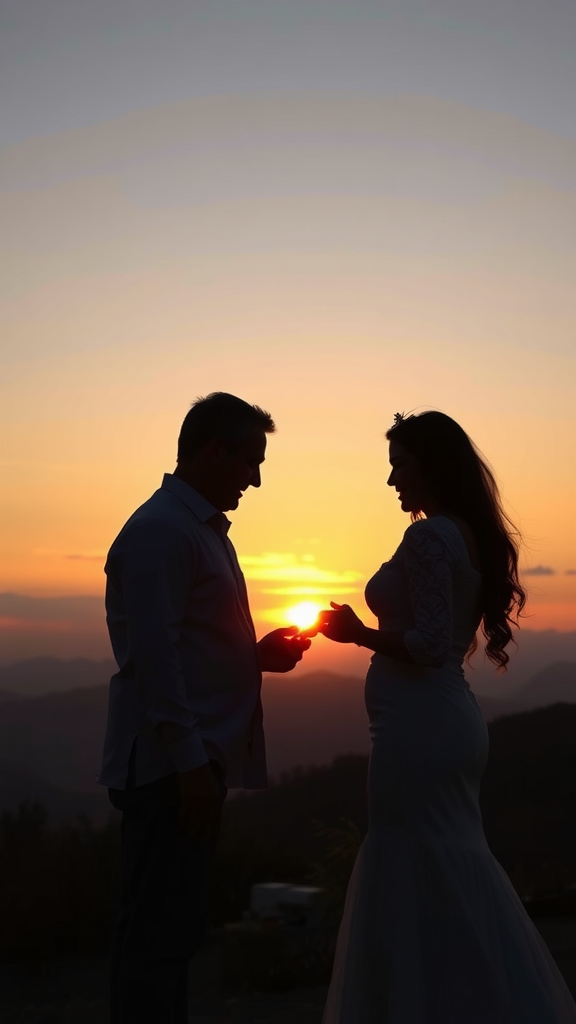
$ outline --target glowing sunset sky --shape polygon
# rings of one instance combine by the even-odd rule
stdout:
[[[261,491],[245,494],[231,533],[245,571],[259,631],[282,623],[285,606],[307,599],[349,601],[369,621],[362,597],[364,582],[393,551],[408,523],[387,485],[387,451],[383,436],[395,412],[438,407],[461,422],[494,467],[510,512],[524,533],[531,629],[576,629],[574,344],[576,332],[576,6],[559,0],[492,0],[341,4],[338,0],[97,0],[51,0],[50,4],[13,0],[5,5],[0,72],[4,119],[0,128],[0,190],[3,268],[1,400],[2,452],[2,592],[45,598],[101,594],[103,556],[124,521],[174,467],[177,431],[192,400],[213,390],[228,390],[271,411],[279,433],[270,438]],[[5,635],[28,627],[4,602]]]

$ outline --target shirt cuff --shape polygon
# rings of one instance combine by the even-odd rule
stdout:
[[[200,736],[199,732],[191,732],[177,740],[162,744],[171,759],[177,773],[182,773],[200,767],[208,763],[209,759]]]

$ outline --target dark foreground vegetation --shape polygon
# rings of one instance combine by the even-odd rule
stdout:
[[[278,779],[267,792],[235,796],[227,802],[210,895],[210,919],[214,926],[237,919],[247,907],[253,882],[274,881],[320,884],[328,888],[336,917],[357,847],[366,827],[366,758],[352,755],[336,759],[331,766],[298,769]],[[482,790],[482,811],[489,843],[533,915],[576,914],[576,705],[561,704],[531,712],[500,719],[490,724],[491,755]],[[41,803],[27,802],[14,811],[0,813],[0,961],[41,962],[59,955],[87,955],[107,952],[115,912],[118,874],[119,820],[113,813],[106,826],[94,826],[86,817],[63,824],[51,824]]]

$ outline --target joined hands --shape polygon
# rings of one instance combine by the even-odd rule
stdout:
[[[310,629],[303,631],[302,636],[314,636],[319,632],[331,640],[340,643],[361,643],[362,636],[366,628],[360,619],[349,605],[345,604],[341,605],[330,601],[331,609],[322,610],[319,614],[316,625]]]
[[[354,643],[361,645],[366,628],[361,620],[349,605],[330,602],[331,608],[319,612],[317,621],[311,628],[300,630],[297,626],[281,627],[265,635],[257,644],[261,671],[283,673],[291,671],[302,658],[303,654],[311,645],[311,638],[321,633],[332,641],[340,643]]]

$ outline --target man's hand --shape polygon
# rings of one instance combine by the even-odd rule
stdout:
[[[261,671],[284,673],[292,670],[302,658],[303,652],[311,647],[311,641],[308,637],[301,635],[297,626],[289,626],[274,630],[263,637],[257,645]]]
[[[200,767],[179,774],[180,794],[180,821],[190,836],[198,838],[209,836],[216,830],[220,815],[222,800],[220,788],[210,765],[206,764]]]

